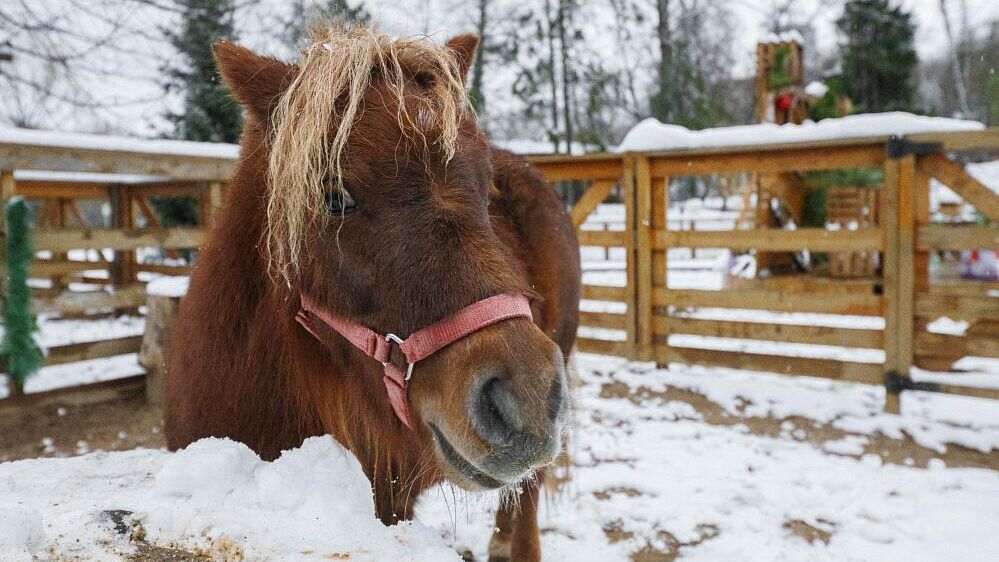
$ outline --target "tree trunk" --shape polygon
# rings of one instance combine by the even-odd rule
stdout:
[[[483,78],[484,74],[483,63],[487,40],[488,12],[489,0],[478,0],[478,19],[476,23],[476,31],[479,37],[479,43],[475,55],[470,91],[469,96],[476,111],[482,113],[485,109],[485,101],[483,89]]]
[[[556,137],[553,141],[554,143],[554,152],[559,154],[559,142],[556,136],[559,128],[559,117],[558,88],[555,69],[556,56],[554,30],[555,23],[552,18],[551,1],[545,0],[545,14],[547,26],[548,52],[549,74],[551,90],[551,101],[552,129],[553,133]]]
[[[568,4],[569,0],[559,0],[558,19],[558,28],[560,47],[560,59],[562,71],[562,93],[563,119],[565,130],[566,153],[571,154],[574,135],[571,96],[571,89],[572,81],[570,76],[569,47],[567,39],[567,21],[571,16],[571,8]]]
[[[670,105],[668,98],[670,91],[670,73],[672,66],[672,39],[670,31],[670,0],[657,0],[657,35],[659,50],[659,74],[658,79],[660,102],[660,115],[655,116],[663,122],[668,122],[671,118]]]

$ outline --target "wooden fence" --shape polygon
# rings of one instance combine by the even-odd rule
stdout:
[[[624,232],[579,231],[581,246],[622,247],[626,255],[625,286],[583,286],[583,299],[623,303],[623,311],[585,311],[580,324],[624,337],[580,337],[579,350],[620,355],[640,360],[733,368],[887,385],[887,410],[898,412],[900,391],[910,389],[944,392],[999,399],[999,391],[962,385],[960,374],[951,375],[953,382],[916,382],[909,375],[913,365],[944,371],[963,356],[999,357],[999,284],[991,282],[929,279],[930,252],[999,248],[999,198],[946,155],[955,151],[999,149],[999,129],[972,133],[916,135],[905,138],[874,138],[789,145],[574,157],[540,157],[534,161],[550,181],[574,180],[591,182],[571,214],[577,227],[615,188],[625,205]],[[775,194],[800,205],[805,192],[800,172],[854,168],[881,168],[884,173],[882,220],[877,226],[855,230],[761,228],[735,231],[683,231],[671,229],[667,218],[669,183],[675,177],[751,172],[769,189],[758,192],[757,210],[767,208],[759,201]],[[880,252],[882,263],[880,276],[864,279],[835,279],[802,274],[741,281],[724,291],[669,287],[667,249],[727,248],[733,251],[755,251],[758,262],[777,252]],[[992,222],[993,226],[949,226],[930,224],[929,179],[934,178],[952,189]],[[927,324],[941,317],[970,322],[963,337],[927,332]],[[884,328],[872,329],[869,322],[823,324],[801,314],[883,318]],[[800,345],[838,346],[834,359],[802,356]],[[873,363],[867,350],[883,350],[884,361]],[[779,321],[780,314],[797,314],[798,320]],[[707,345],[720,339],[730,348]]]
[[[29,269],[35,312],[67,318],[91,318],[126,312],[136,313],[146,302],[144,273],[183,275],[189,273],[190,266],[177,259],[179,250],[198,248],[205,240],[214,211],[221,206],[224,181],[231,175],[234,162],[229,158],[166,154],[140,150],[129,151],[30,144],[0,143],[0,185],[4,201],[13,196],[23,196],[36,205],[34,244],[38,256]],[[107,338],[95,333],[90,341],[48,347],[43,365],[48,366],[139,352],[142,335]],[[151,204],[152,197],[187,196],[197,199],[199,225],[187,228],[162,228]],[[139,249],[160,248],[171,261],[163,263],[140,259]],[[103,383],[90,386],[103,391],[113,386]],[[39,287],[37,281],[47,281],[48,287]]]
[[[707,365],[887,385],[887,410],[898,411],[900,391],[907,389],[944,391],[973,396],[999,398],[998,391],[962,386],[956,373],[953,384],[914,382],[908,374],[914,364],[943,370],[965,355],[999,357],[999,301],[996,283],[965,281],[938,282],[929,278],[930,253],[938,251],[999,247],[999,198],[946,156],[959,151],[999,148],[999,129],[973,133],[917,135],[902,139],[872,138],[798,144],[664,152],[531,157],[549,182],[576,181],[588,186],[570,212],[582,246],[620,249],[625,258],[618,285],[584,283],[579,350],[657,362]],[[52,256],[34,263],[31,276],[53,279],[53,289],[39,292],[35,308],[69,315],[111,309],[135,309],[146,301],[140,272],[184,274],[190,266],[141,263],[134,251],[149,246],[170,250],[197,247],[205,238],[205,230],[233,168],[234,159],[0,144],[0,181],[4,198],[17,194],[42,201],[44,228],[35,234],[36,248]],[[845,168],[881,168],[884,172],[882,220],[874,227],[836,231],[819,228],[688,231],[667,218],[670,179],[678,177],[749,172],[764,189],[759,191],[756,209],[765,209],[764,198],[777,195],[799,207],[803,196],[800,172]],[[755,251],[758,263],[785,252],[880,252],[882,273],[874,278],[834,279],[799,274],[741,281],[719,291],[671,287],[668,282],[668,248],[725,248],[735,251]],[[992,221],[994,226],[946,226],[929,224],[929,178],[945,183]],[[161,229],[150,209],[149,197],[192,194],[200,200],[202,224],[192,229]],[[137,182],[15,181],[14,169],[154,175],[170,179]],[[69,345],[49,353],[47,365],[138,351],[139,337]],[[884,328],[834,326],[804,321],[782,322],[777,315],[789,313],[883,318]],[[623,230],[590,230],[583,225],[594,210],[610,198],[624,204]],[[110,225],[87,224],[75,203],[83,199],[104,199],[111,208]],[[963,337],[927,332],[926,325],[941,315],[971,322]],[[787,343],[848,348],[834,359],[804,357]],[[113,257],[96,250],[96,259],[69,259],[68,252],[81,249],[113,249]],[[758,311],[760,318],[706,315],[702,311]],[[696,342],[720,339],[747,349],[712,349]],[[112,287],[112,291],[71,291],[71,282]],[[883,350],[884,361],[871,362],[868,350]],[[866,354],[867,360],[852,359],[849,350]],[[84,273],[97,269],[108,273],[97,277]]]

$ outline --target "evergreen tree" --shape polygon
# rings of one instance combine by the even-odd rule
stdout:
[[[167,119],[174,124],[174,137],[186,140],[209,142],[238,142],[242,123],[241,107],[233,100],[219,79],[211,44],[220,39],[236,39],[234,18],[236,9],[235,0],[173,0],[183,19],[179,31],[166,31],[167,39],[179,54],[178,64],[164,68],[167,81],[165,85],[168,92],[184,92],[184,107],[180,113],[167,113]],[[164,227],[189,226],[197,223],[197,201],[191,197],[152,198],[152,203]]]
[[[368,24],[372,17],[361,2],[353,8],[347,0],[293,0],[291,3],[290,16],[285,23],[285,33],[287,44],[295,50],[307,42],[309,27],[318,22],[324,22],[328,24],[341,24],[345,25]]]
[[[6,290],[3,313],[5,331],[0,351],[6,358],[8,375],[12,378],[11,387],[12,394],[19,393],[27,379],[41,367],[42,356],[34,337],[36,323],[31,307],[31,290],[27,283],[29,265],[34,255],[30,237],[32,217],[31,209],[24,197],[16,197],[9,200],[4,210],[7,231],[5,252],[6,262]]]
[[[842,61],[843,75],[847,83],[850,96],[860,111],[877,112],[897,110],[912,111],[914,107],[915,87],[914,83],[915,71],[918,60],[913,44],[914,30],[911,14],[891,5],[890,0],[849,0],[844,7],[844,13],[836,23],[844,38],[842,49]]]
[[[174,0],[183,17],[179,31],[166,33],[169,42],[179,54],[179,64],[165,68],[167,91],[184,92],[184,110],[179,113],[169,113],[167,117],[175,126],[175,137],[187,140],[210,142],[237,142],[241,127],[241,111],[219,79],[212,51],[212,44],[219,39],[235,39],[235,0]]]

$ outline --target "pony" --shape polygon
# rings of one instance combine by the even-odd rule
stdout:
[[[371,483],[377,515],[386,525],[411,518],[418,493],[446,481],[466,490],[504,489],[489,550],[491,560],[540,561],[537,509],[541,476],[562,448],[569,410],[566,362],[575,340],[581,284],[578,243],[572,224],[557,194],[524,159],[490,145],[467,101],[465,82],[479,37],[461,34],[441,46],[422,38],[393,38],[368,27],[328,28],[314,35],[295,64],[260,55],[234,43],[219,42],[212,47],[222,80],[245,111],[240,155],[207,243],[201,248],[176,324],[166,372],[165,433],[169,449],[177,450],[205,436],[228,437],[246,444],[267,460],[313,436],[329,434],[357,457]]]

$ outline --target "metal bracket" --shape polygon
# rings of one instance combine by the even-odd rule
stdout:
[[[885,146],[886,154],[889,159],[900,159],[909,155],[924,155],[938,153],[942,151],[943,147],[942,143],[936,142],[916,142],[908,141],[903,137],[892,135],[887,142]]]
[[[899,394],[903,390],[913,390],[920,391],[935,392],[940,390],[940,384],[929,382],[919,382],[913,381],[908,375],[902,375],[895,370],[884,373],[884,383],[886,390],[889,394]]]

